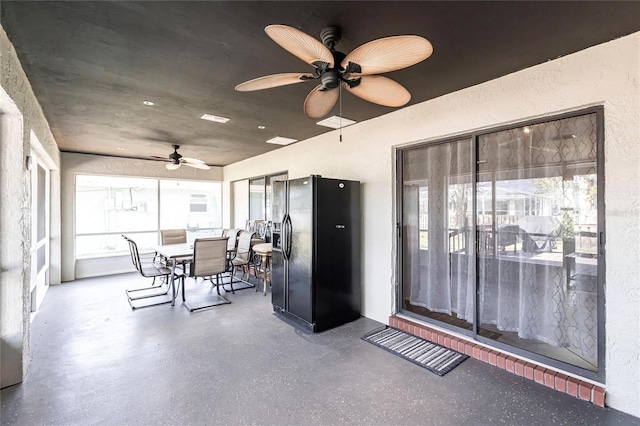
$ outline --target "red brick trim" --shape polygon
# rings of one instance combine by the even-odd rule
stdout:
[[[606,390],[602,387],[566,375],[560,372],[538,365],[534,362],[522,360],[501,352],[499,349],[490,348],[477,344],[473,341],[451,335],[401,317],[391,316],[389,320],[389,325],[414,335],[452,349],[464,354],[502,369],[534,381],[559,391],[590,402],[601,407],[605,407]]]

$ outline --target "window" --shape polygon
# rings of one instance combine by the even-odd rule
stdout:
[[[206,194],[192,194],[190,201],[190,213],[207,213],[207,198]]]
[[[184,228],[188,230],[188,238],[192,239],[199,235],[206,236],[219,232],[221,225],[221,196],[222,186],[220,182],[208,182],[165,180],[111,176],[79,175],[76,178],[76,209],[75,222],[76,244],[76,258],[128,254],[129,248],[121,235],[126,234],[134,238],[141,250],[149,250],[159,242],[159,229]]]
[[[287,172],[255,178],[249,180],[249,220],[264,220],[271,221],[271,193],[272,183],[276,181],[283,181],[288,179]]]
[[[160,180],[160,229],[187,229],[187,240],[191,241],[198,237],[214,236],[222,227],[221,216],[222,195],[220,183],[172,180]]]
[[[496,347],[522,354],[594,379],[603,379],[603,251],[598,244],[603,227],[602,158],[602,109],[594,109],[574,115],[402,150],[398,154],[400,217],[402,222],[400,311],[450,328]]]

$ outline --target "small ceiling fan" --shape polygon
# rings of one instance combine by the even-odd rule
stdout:
[[[169,170],[175,170],[179,168],[183,164],[187,166],[199,169],[207,170],[211,168],[203,161],[195,158],[184,157],[176,151],[181,147],[178,145],[172,145],[174,152],[169,155],[168,158],[154,156],[154,158],[159,158],[170,162],[165,166]]]
[[[339,90],[333,90],[340,86],[364,100],[385,106],[398,107],[410,102],[411,95],[403,86],[393,80],[376,74],[394,71],[411,66],[431,56],[433,48],[430,42],[422,37],[414,35],[391,36],[371,41],[360,46],[347,55],[334,49],[342,34],[338,27],[327,27],[321,33],[322,42],[295,28],[284,25],[268,25],[265,29],[266,34],[283,48],[316,68],[312,73],[286,73],[264,76],[239,84],[234,89],[238,91],[251,91],[277,87],[312,80],[319,80],[319,84],[309,93],[304,103],[304,113],[309,118],[319,118],[328,114],[338,100]]]

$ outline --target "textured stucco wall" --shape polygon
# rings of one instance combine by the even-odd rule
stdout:
[[[62,238],[62,282],[75,280],[74,202],[75,194],[75,174],[90,174],[138,177],[148,177],[174,179],[222,181],[223,177],[222,167],[213,167],[209,170],[202,170],[184,166],[174,171],[167,170],[164,162],[140,160],[73,153],[62,153],[62,168],[61,185],[62,191],[61,204],[62,228],[61,232]],[[96,275],[101,275],[99,270]]]
[[[312,174],[358,180],[362,181],[362,228],[363,315],[385,323],[392,312],[395,252],[394,241],[394,147],[417,142],[439,139],[476,130],[596,105],[605,105],[605,211],[607,231],[606,258],[606,369],[607,405],[640,417],[640,244],[640,78],[640,32],[613,41],[420,104],[413,106],[343,129],[343,142],[339,143],[337,131],[329,133],[223,168],[226,182],[287,169],[291,178]]]
[[[31,264],[29,255],[31,228],[30,220],[31,214],[30,175],[26,169],[25,158],[30,152],[31,131],[35,134],[40,143],[42,152],[54,167],[60,166],[59,151],[48,124],[23,70],[14,49],[1,26],[0,29],[0,86],[22,115],[22,141],[13,141],[2,140],[3,147],[10,151],[11,161],[3,162],[2,173],[2,205],[12,209],[6,216],[11,222],[12,232],[2,234],[2,250],[13,253],[19,253],[22,260],[22,270],[19,277],[12,277],[7,283],[3,280],[2,285],[22,287],[21,306],[3,306],[3,315],[18,315],[22,317],[22,353],[23,363],[21,367],[23,377],[28,368],[29,358],[29,332],[30,300],[29,285]],[[52,186],[52,202],[51,217],[52,223],[59,223],[59,217],[53,216],[60,210],[55,207],[59,204],[59,189]],[[51,262],[54,269],[59,265],[59,241],[52,242],[51,249],[52,253]],[[16,211],[20,212],[18,220],[13,219]],[[54,177],[52,185],[57,183]]]

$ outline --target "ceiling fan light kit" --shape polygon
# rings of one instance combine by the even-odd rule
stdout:
[[[168,158],[169,163],[165,167],[169,170],[175,170],[179,168],[184,165],[194,168],[205,170],[211,169],[204,161],[194,158],[184,157],[176,151],[181,147],[178,145],[172,145],[174,152],[169,155]]]
[[[336,27],[328,27],[322,30],[320,36],[322,42],[295,28],[284,25],[268,25],[265,29],[266,34],[283,48],[315,68],[314,73],[286,73],[260,77],[240,84],[234,88],[238,91],[251,91],[271,88],[313,80],[321,81],[309,94],[305,100],[303,109],[307,118],[316,119],[326,116],[337,102],[340,92],[337,88],[341,87],[364,100],[384,106],[397,107],[407,104],[411,98],[410,93],[400,84],[388,78],[376,74],[390,72],[414,65],[430,57],[434,49],[430,42],[422,37],[414,35],[391,36],[371,41],[360,46],[347,55],[335,49],[335,45],[341,40],[341,30]]]

